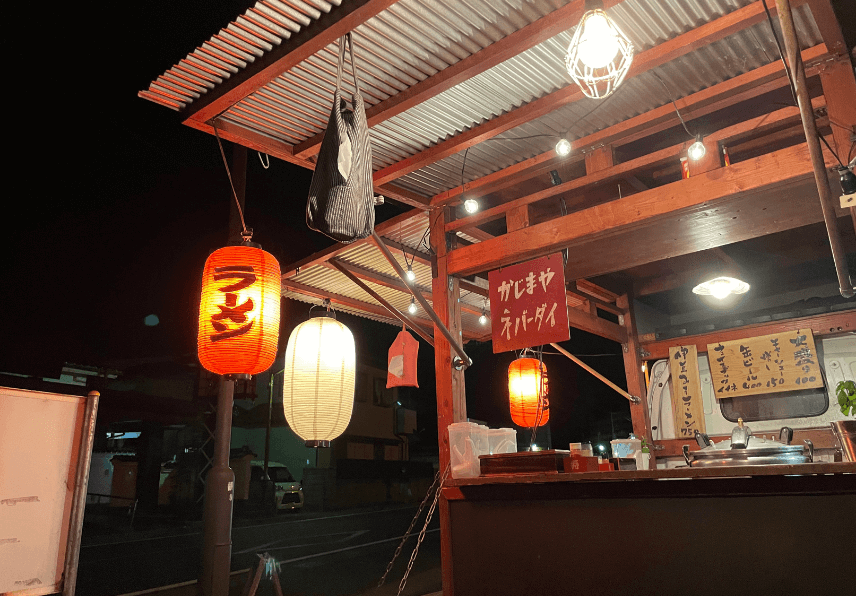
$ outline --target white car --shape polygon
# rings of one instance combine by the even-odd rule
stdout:
[[[270,461],[268,465],[269,476],[275,487],[275,500],[277,510],[295,510],[303,507],[304,501],[303,489],[300,482],[295,480],[286,466],[278,462]],[[254,460],[251,463],[251,481],[260,483],[263,477],[264,461]]]

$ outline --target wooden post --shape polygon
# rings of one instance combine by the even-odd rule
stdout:
[[[627,343],[622,345],[624,354],[625,372],[627,380],[627,391],[632,395],[640,397],[640,404],[630,404],[632,422],[634,434],[638,437],[645,437],[646,441],[653,447],[648,408],[647,395],[647,390],[644,373],[642,369],[643,360],[640,351],[640,345],[636,327],[632,295],[624,294],[617,298],[616,305],[625,311],[623,318],[623,323],[628,335]],[[652,465],[655,460],[655,454],[651,451]]]
[[[531,205],[523,205],[509,210],[506,214],[506,223],[507,231],[509,232],[529,227],[530,223],[530,209]]]
[[[608,145],[599,147],[585,154],[586,175],[590,175],[598,171],[614,166],[614,154],[612,145]]]
[[[449,342],[435,325],[434,344],[438,425],[439,467],[441,475],[450,463],[450,451],[447,428],[449,424],[467,420],[464,372],[456,370],[451,363],[455,355]],[[448,276],[447,255],[450,249],[444,229],[450,212],[445,208],[443,213],[432,216],[433,224],[430,231],[430,244],[436,256],[436,272],[432,284],[433,305],[436,313],[452,334],[461,342],[460,291],[458,279]],[[451,528],[448,504],[441,498],[440,508],[441,557],[444,596],[452,596]],[[456,236],[448,235],[453,243]]]
[[[852,134],[856,133],[856,104],[853,100],[856,96],[856,82],[849,58],[845,55],[832,62],[824,64],[820,73],[820,77],[827,106],[827,110],[834,142],[834,146],[840,160],[847,164],[850,157],[849,152],[852,145],[850,138]],[[850,207],[851,218],[856,228],[856,207]]]

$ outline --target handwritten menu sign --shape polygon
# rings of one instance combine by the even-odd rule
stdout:
[[[823,378],[818,365],[818,359],[811,329],[803,329],[787,332],[707,345],[715,396],[719,398],[796,390],[823,386]]]
[[[570,336],[567,312],[563,261],[561,252],[548,256],[489,272],[489,291],[491,312],[493,353],[498,353],[528,347],[567,340]]]
[[[678,438],[693,437],[696,430],[702,433],[706,432],[703,407],[696,345],[669,347],[669,358],[672,383],[672,399],[675,427]]]

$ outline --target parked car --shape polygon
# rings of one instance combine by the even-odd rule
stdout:
[[[268,466],[269,476],[274,486],[274,497],[277,510],[296,510],[302,508],[304,504],[303,489],[300,482],[296,481],[286,466],[278,462],[271,461]],[[263,494],[264,488],[264,461],[254,459],[251,463],[250,476],[250,482],[251,500],[254,494]]]

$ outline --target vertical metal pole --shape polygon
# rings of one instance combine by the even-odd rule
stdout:
[[[218,397],[215,434],[213,468],[209,471],[206,482],[204,509],[203,549],[202,570],[199,584],[205,596],[228,596],[231,564],[231,535],[234,486],[235,476],[229,465],[232,413],[235,383],[235,376],[222,376]]]
[[[787,60],[790,67],[810,157],[812,162],[822,210],[826,225],[841,294],[845,299],[854,296],[853,282],[851,282],[837,224],[836,211],[828,179],[811,103],[806,83],[805,71],[801,56],[789,0],[776,0],[777,12],[783,35]]]
[[[84,413],[84,420],[79,447],[71,514],[70,518],[63,575],[62,596],[73,596],[75,591],[80,549],[80,543],[93,445],[98,405],[100,393],[92,390],[87,396]]]

